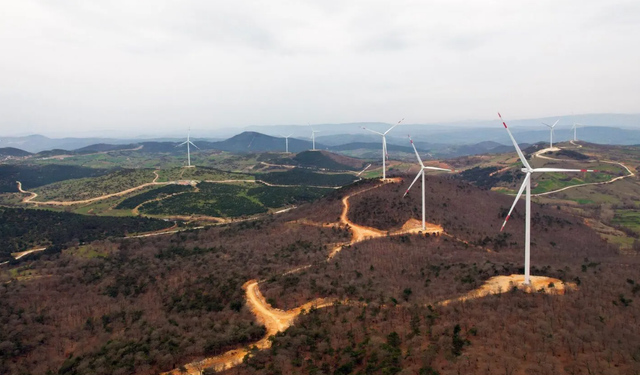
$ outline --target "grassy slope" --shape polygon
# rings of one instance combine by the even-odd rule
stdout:
[[[152,182],[155,177],[152,169],[137,169],[135,170],[125,170],[119,171],[103,176],[92,178],[88,178],[73,180],[68,180],[40,187],[32,190],[38,194],[37,201],[57,200],[58,201],[72,201],[89,199],[126,190],[147,183]]]

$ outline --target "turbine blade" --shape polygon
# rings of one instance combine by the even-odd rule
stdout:
[[[399,121],[389,129],[385,132],[384,131],[384,135],[385,135],[390,132],[390,131],[401,123],[404,119],[403,117],[400,121]]]
[[[190,144],[198,149],[200,148],[193,143],[194,142],[189,141]]]
[[[546,123],[542,122],[542,124],[550,128],[552,128],[552,126]]]
[[[292,136],[294,134],[292,133],[288,135],[287,138]]]
[[[422,174],[423,172],[424,174],[424,169],[421,169],[419,173],[417,175],[413,181],[410,185],[409,187],[403,195],[403,199],[405,197],[410,190],[411,188]]]
[[[527,172],[527,174],[520,189],[508,214],[506,217],[504,222],[500,230],[502,232],[510,217],[512,212],[519,200],[521,196],[522,195],[527,183],[530,178],[531,174]]]
[[[412,138],[411,140],[411,136],[409,136],[410,142],[413,147],[414,150],[417,158],[422,168],[424,168],[424,165],[414,144]]]
[[[186,141],[182,143],[174,147],[178,147],[186,144],[188,141]]]
[[[369,129],[365,127],[360,127],[363,129],[379,135],[383,135],[385,134]]]
[[[556,126],[560,119],[556,120],[556,122],[550,127],[553,128]]]
[[[532,170],[532,172],[537,172],[541,173],[548,172],[599,172],[598,170],[586,169],[571,169],[551,168],[537,168]]]
[[[527,169],[531,169],[531,168],[519,147],[511,132],[502,118],[500,113],[498,112],[499,117],[502,122],[510,137],[523,164]]]
[[[443,171],[447,171],[451,172],[451,169],[440,168],[436,167],[425,166],[424,169],[435,170]]]

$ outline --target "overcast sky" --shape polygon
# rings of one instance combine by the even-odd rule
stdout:
[[[564,114],[609,112],[640,113],[640,1],[603,0],[417,1],[341,1],[335,0],[299,1],[58,0],[0,0],[0,135],[32,133],[53,134],[110,130],[133,135],[190,126],[207,129],[276,124],[335,123],[368,121],[395,122],[403,116],[410,124],[494,118],[496,109],[512,119]]]

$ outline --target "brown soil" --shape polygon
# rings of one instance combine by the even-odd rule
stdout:
[[[531,276],[531,285],[524,285],[524,275],[518,275],[514,274],[509,276],[496,276],[489,279],[480,287],[462,296],[441,302],[440,305],[447,305],[454,302],[466,301],[472,299],[481,298],[491,294],[497,294],[507,292],[511,290],[515,287],[528,293],[544,290],[545,293],[554,294],[563,294],[568,290],[576,290],[578,286],[574,283],[565,283],[558,279],[542,276]]]

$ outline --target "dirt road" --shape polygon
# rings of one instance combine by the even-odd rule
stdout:
[[[285,311],[275,309],[268,304],[260,291],[256,280],[251,280],[242,285],[245,292],[247,304],[257,318],[255,319],[266,327],[266,334],[264,338],[253,344],[248,347],[231,350],[221,355],[204,359],[204,360],[191,363],[184,366],[188,374],[199,375],[206,368],[212,368],[216,371],[221,371],[235,366],[242,363],[243,358],[250,353],[250,348],[255,347],[259,350],[267,349],[271,347],[271,342],[269,337],[285,330],[291,326],[298,315],[304,310],[308,310],[313,307],[320,308],[332,305],[334,300],[324,299],[318,299],[291,310]],[[184,374],[178,369],[162,374],[180,375]]]
[[[38,196],[35,192],[24,191],[20,181],[17,181],[18,189],[21,193],[27,193],[32,195],[23,199],[21,203],[28,203],[40,205],[69,206],[79,204],[86,204],[118,196],[122,196],[149,186],[160,185],[167,185],[174,182],[156,182],[159,177],[156,171],[154,171],[155,177],[152,182],[143,184],[135,187],[118,192],[104,195],[97,197],[84,200],[72,201],[45,201],[41,202],[32,200]]]
[[[265,337],[259,341],[244,348],[231,350],[223,354],[187,364],[185,368],[190,375],[200,375],[205,368],[212,368],[218,371],[231,368],[241,364],[244,357],[250,353],[250,348],[255,347],[260,350],[269,348],[271,344],[269,337],[290,327],[300,313],[313,307],[320,308],[332,305],[335,300],[331,299],[317,299],[291,310],[285,311],[275,309],[267,303],[259,288],[259,281],[251,280],[244,284],[246,302],[255,316],[257,321],[263,324],[267,331]],[[354,196],[379,187],[386,183],[401,182],[400,178],[386,180],[380,184],[345,196],[342,201],[343,208],[339,224],[319,224],[315,223],[311,225],[332,226],[338,225],[348,227],[353,234],[350,242],[338,245],[329,253],[327,261],[334,257],[343,247],[373,238],[391,235],[422,232],[421,223],[414,219],[410,220],[400,230],[390,233],[376,229],[358,225],[349,220],[348,216],[349,206],[349,198]],[[435,233],[443,233],[443,227],[430,223],[426,232]],[[294,273],[310,268],[310,264],[287,271],[283,275]],[[162,375],[182,375],[179,369],[175,369]]]
[[[46,250],[46,247],[39,247],[41,248],[36,248],[20,252],[13,253],[11,254],[16,260],[21,258],[27,255],[32,253]]]
[[[610,161],[604,161],[598,161],[603,163],[619,165],[626,170],[628,174],[624,176],[619,176],[607,181],[590,183],[586,183],[574,185],[569,186],[555,190],[547,192],[535,194],[531,195],[535,197],[538,196],[543,196],[553,194],[574,188],[592,185],[603,185],[612,183],[635,175],[627,166],[620,162]],[[536,152],[533,156],[543,159],[551,160],[556,161],[567,161],[563,159],[552,158],[542,154],[553,151],[559,151],[561,148],[548,148]],[[599,162],[596,160],[589,160],[589,162]],[[575,145],[572,140],[571,143]],[[578,145],[576,146],[583,147]]]

